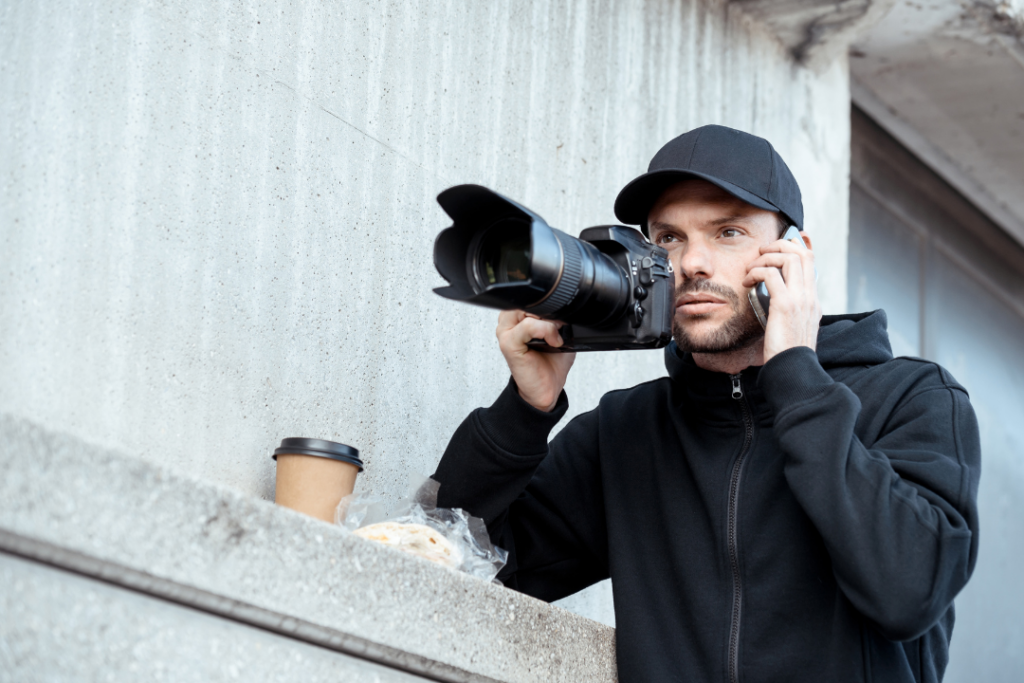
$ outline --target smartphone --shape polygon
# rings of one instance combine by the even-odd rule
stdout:
[[[758,282],[748,293],[748,299],[753,309],[758,320],[764,329],[767,324],[767,320],[769,312],[770,298],[766,285],[762,282]],[[780,239],[791,241],[797,244],[802,248],[807,249],[799,230],[794,226],[790,226]]]

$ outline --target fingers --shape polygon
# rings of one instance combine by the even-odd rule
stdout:
[[[499,324],[497,333],[502,351],[521,355],[530,351],[526,343],[533,339],[541,339],[551,346],[556,348],[564,345],[559,330],[564,323],[543,320],[520,311],[505,311],[499,317]]]
[[[524,311],[518,310],[504,310],[499,314],[498,323],[496,334],[499,338],[506,332],[512,328],[528,315]]]
[[[793,307],[804,308],[808,303],[817,301],[816,282],[813,253],[799,245],[780,240],[760,248],[761,256],[747,265],[747,274],[742,283],[744,287],[753,287],[759,282],[764,282],[772,299],[773,310]]]
[[[805,346],[815,350],[820,316],[820,305],[817,295],[813,252],[804,245],[780,240],[760,247],[760,256],[749,264],[743,285],[749,287],[763,281],[771,297],[771,307],[766,328],[763,351],[766,362],[779,353],[797,346]]]
[[[778,254],[793,254],[797,256],[802,266],[804,280],[808,282],[816,282],[816,272],[814,264],[815,259],[813,251],[806,244],[798,243],[795,241],[778,240],[767,245],[760,247],[760,253],[764,255],[773,253]],[[788,277],[784,278],[789,281]]]
[[[782,274],[777,267],[768,266],[753,269],[748,277],[755,282],[763,281],[771,298],[771,311],[769,315],[769,324],[774,320],[780,320],[786,317],[793,317],[812,321],[816,324],[820,317],[820,305],[817,298],[816,290],[812,289],[788,287]]]
[[[800,282],[806,287],[813,288],[816,281],[813,252],[799,245],[787,241],[779,240],[770,244],[760,247],[761,256],[747,265],[748,273],[742,285],[749,288],[762,279],[753,277],[751,273],[754,269],[766,267],[773,267],[782,271],[783,279],[789,286]]]
[[[772,268],[781,272],[783,279],[786,283],[803,281],[802,275],[803,265],[798,256],[794,254],[775,253],[763,255],[747,265],[747,274],[742,283],[747,288],[762,280],[752,274],[756,271],[767,268]]]
[[[802,265],[802,261],[797,254],[793,254],[774,252],[764,254],[748,264],[747,268],[749,270],[755,267],[765,267],[769,266],[778,268],[782,268],[792,263],[798,263]]]
[[[805,252],[813,254],[811,250],[804,245],[798,244],[794,241],[782,240],[781,239],[759,247],[762,254],[770,252],[778,252],[801,253]]]
[[[516,329],[516,333],[524,346],[532,339],[543,339],[548,345],[556,348],[561,347],[564,343],[559,331],[562,324],[530,317],[526,317]]]
[[[769,293],[772,298],[773,304],[782,297],[789,294],[784,279],[784,278],[778,267],[768,266],[763,267],[755,267],[749,272],[743,283],[743,287],[752,287],[758,282],[764,282]]]

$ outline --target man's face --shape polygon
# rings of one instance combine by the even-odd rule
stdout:
[[[688,179],[674,185],[664,192],[649,213],[648,224],[651,241],[667,250],[675,270],[676,308],[673,329],[674,337],[681,350],[698,353],[721,353],[744,348],[763,338],[763,331],[747,299],[747,291],[740,285],[746,275],[746,265],[760,256],[759,248],[779,238],[777,213],[755,208],[702,179]]]

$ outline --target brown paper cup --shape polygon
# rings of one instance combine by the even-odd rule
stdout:
[[[333,522],[335,511],[341,499],[353,492],[357,475],[362,469],[356,450],[340,444],[312,439],[285,439],[274,455],[277,462],[275,503],[328,522]],[[321,448],[311,448],[310,443]]]

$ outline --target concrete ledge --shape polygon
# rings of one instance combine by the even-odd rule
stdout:
[[[203,612],[0,552],[0,584],[14,589],[0,592],[0,666],[0,680],[33,683],[60,681],[120,683],[171,681],[175,683],[274,683],[291,682],[314,683],[423,683],[426,678],[354,657]]]
[[[0,416],[0,541],[4,550],[287,635],[432,679],[446,681],[615,681],[614,630],[547,604],[348,535],[333,526],[211,484],[193,480],[8,416]]]

